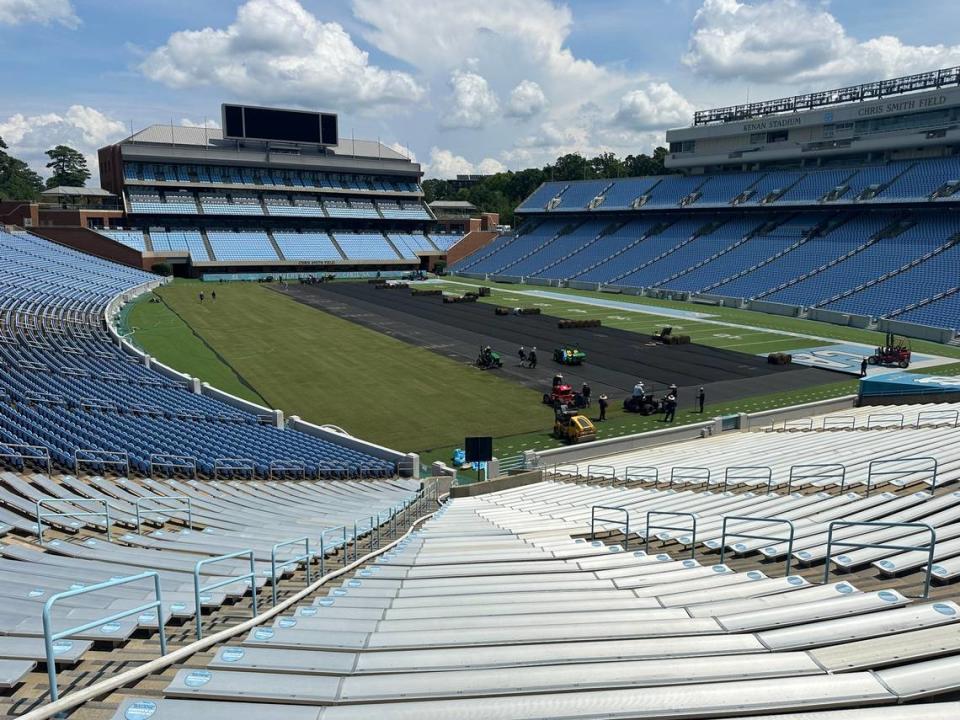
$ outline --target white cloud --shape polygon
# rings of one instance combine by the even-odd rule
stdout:
[[[223,29],[184,30],[171,34],[165,44],[150,53],[140,67],[145,76],[174,88],[218,86],[245,100],[289,103],[309,107],[369,109],[412,104],[424,97],[424,88],[408,73],[384,69],[370,63],[368,53],[358,48],[342,26],[334,22],[321,22],[296,0],[249,0],[240,6],[233,22]]]
[[[450,103],[450,110],[441,113],[440,122],[441,126],[449,129],[456,128],[466,128],[475,129],[482,128],[491,119],[499,115],[499,102],[495,93],[491,90],[485,77],[473,72],[456,70],[451,75],[449,81],[452,92]]]
[[[707,76],[721,79],[740,78],[758,82],[821,83],[859,82],[919,72],[960,62],[960,46],[909,46],[892,36],[883,36],[863,41],[850,37],[840,22],[821,4],[814,4],[808,0],[765,0],[754,2],[741,2],[737,0],[705,0],[695,16],[688,50],[682,61],[692,69]]]
[[[57,23],[69,28],[77,28],[80,24],[80,20],[77,16],[69,0],[0,0],[0,25],[14,25],[32,23],[38,23],[46,25]]]
[[[547,105],[546,96],[538,83],[528,80],[522,80],[511,92],[508,107],[507,114],[514,117],[529,118],[540,113]]]
[[[560,152],[578,150],[584,153],[607,150],[625,153],[650,150],[630,143],[612,147],[609,141],[625,139],[622,127],[613,132],[612,123],[624,95],[651,82],[645,73],[627,70],[620,66],[599,64],[574,53],[567,44],[574,20],[571,8],[559,0],[488,0],[482,4],[472,0],[352,0],[355,17],[366,25],[362,36],[381,50],[413,66],[431,87],[443,86],[452,72],[465,69],[484,78],[490,90],[502,99],[503,114],[536,123],[536,130],[517,133],[516,124],[484,120],[474,142],[485,154],[519,163],[541,164],[553,160]],[[587,6],[577,12],[590,13]]]
[[[430,161],[423,166],[425,176],[433,178],[450,179],[462,174],[492,174],[506,170],[505,165],[493,158],[485,158],[475,165],[464,157],[453,153],[449,150],[432,147],[430,153]]]
[[[669,83],[650,83],[643,89],[635,89],[623,95],[614,118],[615,123],[623,127],[638,131],[667,128],[685,124],[691,119],[695,110],[694,106],[668,84]]]
[[[413,150],[399,142],[394,142],[392,143],[387,143],[387,147],[388,147],[406,157],[416,163],[416,155]]]
[[[180,125],[186,127],[205,127],[209,129],[220,129],[220,124],[214,120],[210,119],[205,119],[201,121],[195,121],[189,118],[183,117],[180,122]]]
[[[16,114],[0,120],[0,135],[10,147],[9,153],[27,162],[36,171],[45,177],[50,173],[45,166],[48,161],[45,151],[59,144],[71,146],[84,154],[93,177],[88,183],[98,185],[98,164],[96,153],[98,148],[123,138],[127,133],[127,127],[122,123],[91,107],[80,105],[72,105],[62,114],[56,113],[28,116]]]

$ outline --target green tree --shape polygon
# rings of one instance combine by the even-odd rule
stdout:
[[[594,169],[589,161],[578,153],[572,153],[559,157],[552,166],[552,180],[565,180],[570,181],[588,179],[593,179],[597,177]]]
[[[590,165],[597,177],[604,178],[614,178],[626,176],[626,169],[624,163],[612,153],[607,152],[599,155],[590,160]]]
[[[47,188],[52,188],[58,186],[71,186],[82,187],[91,176],[86,160],[80,152],[66,145],[58,145],[45,153],[50,159],[46,166],[53,171],[46,184]]]
[[[0,137],[0,200],[36,200],[43,186],[40,176],[35,172],[23,161],[13,157],[6,152],[8,148],[5,142]]]

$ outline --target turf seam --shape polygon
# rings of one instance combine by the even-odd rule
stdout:
[[[249,390],[263,403],[265,407],[270,407],[270,403],[263,396],[252,384],[248,382],[240,372],[220,353],[184,318],[159,294],[160,299],[164,306],[182,322],[199,341],[235,376],[239,383]]]

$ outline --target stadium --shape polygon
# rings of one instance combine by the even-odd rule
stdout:
[[[0,597],[0,712],[10,717],[147,720],[244,718],[353,719],[745,718],[795,720],[935,720],[960,717],[960,342],[960,133],[960,68],[697,112],[690,126],[667,131],[666,175],[543,182],[517,206],[512,230],[463,200],[427,203],[422,166],[381,141],[346,138],[335,113],[223,103],[219,128],[154,124],[98,149],[100,188],[59,186],[35,200],[0,200]]]

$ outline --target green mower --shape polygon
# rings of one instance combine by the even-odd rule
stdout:
[[[575,346],[562,346],[553,350],[553,360],[558,363],[563,365],[574,366],[582,365],[586,358],[586,353]]]

